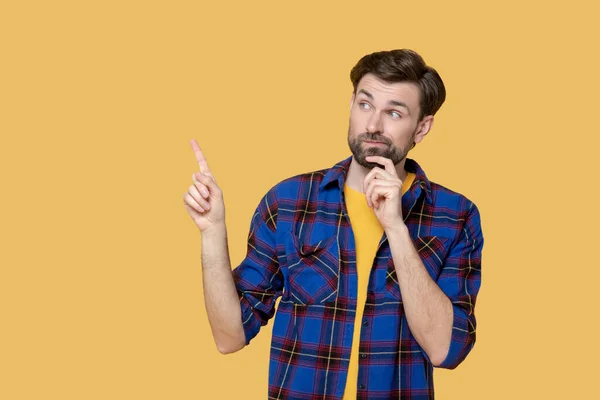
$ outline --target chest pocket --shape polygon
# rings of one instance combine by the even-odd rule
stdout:
[[[336,236],[326,237],[314,243],[304,243],[295,235],[290,232],[286,249],[287,267],[283,274],[288,277],[289,300],[302,305],[316,305],[336,301],[339,276],[339,257]]]
[[[423,236],[413,239],[413,243],[423,263],[433,280],[437,282],[439,276],[444,265],[448,250],[448,245],[452,239],[450,238],[434,236]],[[396,299],[401,300],[401,294],[398,279],[392,257],[389,256],[386,277],[386,292]]]

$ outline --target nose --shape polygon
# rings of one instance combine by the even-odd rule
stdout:
[[[367,132],[372,133],[381,133],[382,131],[382,120],[381,115],[379,111],[375,111],[373,112],[372,112],[368,119],[366,128]]]

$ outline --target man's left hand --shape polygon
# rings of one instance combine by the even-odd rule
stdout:
[[[367,161],[376,163],[385,167],[385,169],[377,167],[373,168],[366,176],[363,184],[363,188],[369,207],[373,208],[375,214],[381,224],[384,231],[399,224],[403,224],[402,207],[401,199],[402,195],[401,191],[403,182],[399,178],[393,162],[387,158],[379,156],[367,156]]]

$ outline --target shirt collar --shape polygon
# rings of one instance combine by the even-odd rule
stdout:
[[[421,190],[425,191],[425,195],[428,202],[432,203],[431,184],[423,170],[415,160],[407,158],[405,164],[405,171],[415,173],[415,179],[409,190],[415,198],[419,197]],[[352,160],[352,156],[351,156],[337,163],[327,171],[319,187],[319,190],[323,190],[328,186],[334,182],[338,184],[338,188],[343,188],[347,175],[348,170]]]
[[[425,173],[418,163],[414,159],[407,158],[405,164],[405,169],[407,172],[411,172],[415,174],[415,179],[409,190],[414,193],[418,196],[417,187],[425,192],[426,200],[432,204],[433,202],[432,190],[431,183],[428,179]]]
[[[332,183],[337,182],[339,188],[343,188],[352,159],[352,156],[351,156],[337,163],[327,171],[319,187],[319,190],[323,190]]]

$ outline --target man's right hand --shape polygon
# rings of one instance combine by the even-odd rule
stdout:
[[[225,222],[225,210],[222,192],[209,169],[207,161],[196,140],[192,140],[191,144],[200,168],[200,172],[195,172],[192,177],[193,183],[184,196],[184,204],[188,212],[202,233],[201,238],[203,283],[205,306],[215,342],[219,351],[224,354],[231,353],[239,350],[246,345],[245,333],[242,321],[240,302],[230,263]]]
[[[191,144],[201,171],[192,174],[193,184],[189,187],[188,191],[184,196],[184,204],[188,212],[202,233],[225,223],[225,210],[222,192],[209,169],[207,161],[196,140],[192,139]]]

